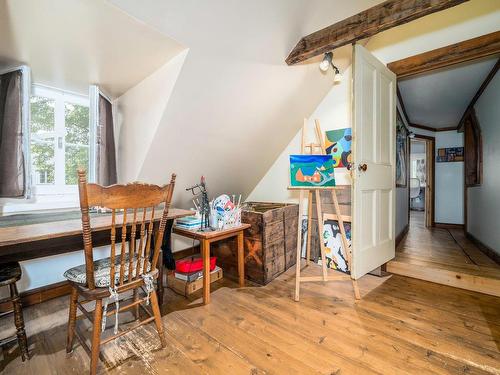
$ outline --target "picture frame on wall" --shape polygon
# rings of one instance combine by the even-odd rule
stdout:
[[[403,121],[398,109],[396,119],[396,187],[407,187],[408,177],[408,131]]]

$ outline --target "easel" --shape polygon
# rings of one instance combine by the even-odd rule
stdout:
[[[351,188],[347,185],[342,185],[333,187],[290,187],[290,189],[296,189],[300,190],[299,203],[299,213],[297,243],[296,274],[295,294],[294,300],[299,302],[300,286],[300,282],[334,281],[351,280],[353,286],[355,298],[360,299],[360,294],[356,279],[352,279],[350,275],[340,273],[337,275],[327,275],[327,267],[326,262],[325,247],[323,239],[323,216],[321,203],[320,190],[327,190],[331,191],[332,199],[334,206],[335,213],[327,216],[334,219],[338,222],[341,234],[342,243],[347,259],[347,265],[351,271],[351,264],[352,254],[349,247],[344,226],[344,220],[351,218],[342,214],[340,208],[336,191],[342,189]],[[322,276],[301,276],[302,230],[302,215],[306,190],[308,195],[308,218],[306,252],[306,267],[310,264],[311,243],[312,203],[313,191],[315,195],[319,235],[320,249],[322,267]],[[315,127],[316,137],[319,143],[306,143],[307,123],[307,119],[304,119],[304,124],[302,129],[301,150],[301,154],[326,154],[326,152],[319,120],[315,120]]]

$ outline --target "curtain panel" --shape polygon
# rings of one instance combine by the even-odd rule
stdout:
[[[112,105],[106,98],[99,94],[98,103],[98,119],[97,134],[96,171],[97,183],[107,186],[117,183],[116,154],[115,151],[115,145],[114,128],[112,112]]]
[[[24,197],[26,192],[26,175],[23,150],[22,100],[22,72],[20,70],[0,75],[0,197]]]

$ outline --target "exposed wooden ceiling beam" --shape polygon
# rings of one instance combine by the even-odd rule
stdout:
[[[304,37],[300,40],[285,60],[288,65],[293,65],[315,56],[319,55],[337,48],[374,35],[380,32],[425,16],[460,4],[469,0],[388,0],[384,2],[332,25]]]
[[[464,120],[466,116],[473,108],[477,101],[485,90],[498,71],[500,67],[500,57],[494,66],[487,76],[467,107],[462,116],[457,126],[457,130],[460,132],[463,131],[463,126]]]
[[[400,78],[429,71],[464,62],[500,53],[500,31],[499,31],[437,49],[396,61],[388,64],[388,68],[396,74]]]

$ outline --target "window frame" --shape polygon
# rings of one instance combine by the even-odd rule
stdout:
[[[34,196],[47,195],[75,194],[79,191],[77,184],[73,185],[65,185],[65,172],[66,144],[65,137],[66,133],[65,114],[65,103],[69,103],[89,107],[89,162],[88,169],[92,175],[92,171],[95,167],[92,156],[95,151],[94,139],[95,141],[94,128],[90,121],[90,113],[91,109],[89,96],[87,96],[43,85],[33,83],[30,101],[32,96],[38,96],[55,100],[54,115],[55,122],[53,132],[47,134],[50,138],[51,134],[54,138],[54,159],[55,163],[54,180],[54,184],[36,184],[37,179],[35,175],[36,170],[33,166],[32,154],[30,155],[31,179]],[[29,143],[31,148],[33,132],[31,132]],[[30,131],[31,129],[31,120],[30,122]]]

